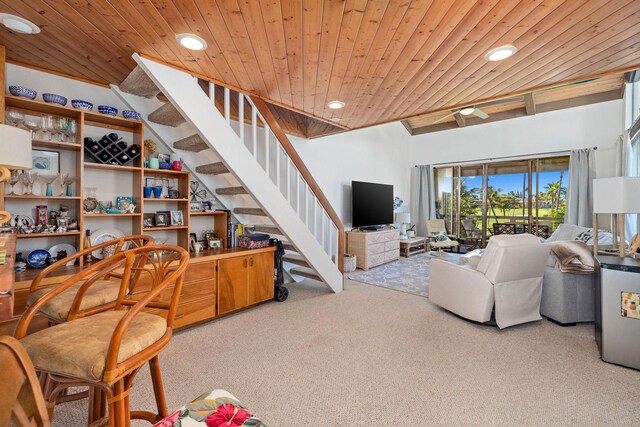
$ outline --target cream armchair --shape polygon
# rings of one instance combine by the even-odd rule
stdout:
[[[466,265],[459,265],[439,259],[431,259],[430,266],[429,298],[431,302],[454,313],[471,320],[483,323],[490,320],[494,304],[496,323],[501,329],[518,324],[541,319],[540,306],[544,270],[549,251],[548,245],[544,245],[533,235],[524,234],[520,235],[502,235],[492,237],[476,269]]]

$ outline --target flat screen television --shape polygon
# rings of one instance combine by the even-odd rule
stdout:
[[[354,181],[352,181],[352,210],[353,214],[352,227],[358,227],[373,226],[393,223],[393,185],[382,184]]]

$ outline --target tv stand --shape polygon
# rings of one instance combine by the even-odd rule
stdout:
[[[359,230],[362,231],[378,231],[382,229],[384,227],[380,225],[372,225],[374,226],[359,227]]]

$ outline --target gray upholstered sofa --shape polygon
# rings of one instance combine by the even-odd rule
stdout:
[[[593,322],[595,318],[595,277],[593,273],[587,275],[562,272],[556,264],[555,256],[550,255],[545,271],[543,280],[542,295],[540,310],[541,315],[556,323],[567,326],[582,322]],[[592,234],[592,229],[563,223],[546,242],[574,240],[580,240],[591,246],[593,245]],[[611,244],[611,233],[599,231],[599,244]]]

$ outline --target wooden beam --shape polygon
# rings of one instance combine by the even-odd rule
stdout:
[[[459,113],[455,113],[457,114],[454,114],[455,122],[457,123],[458,127],[465,127],[466,123],[466,118]]]
[[[536,110],[535,95],[533,92],[526,94],[524,96],[525,107],[527,115],[536,115]]]
[[[413,129],[407,120],[402,120],[401,122],[405,128],[409,133],[411,135],[413,135]]]
[[[551,102],[535,105],[535,112],[541,113],[591,104],[613,100],[622,98],[619,89],[582,96],[565,100]],[[530,115],[526,107],[491,114],[489,118],[485,119],[475,118],[467,118],[465,122],[465,126],[471,126],[499,121]],[[457,123],[451,122],[437,124],[413,129],[413,135],[417,135],[459,128]]]
[[[6,51],[4,46],[0,44],[0,123],[4,123],[5,111],[5,106],[6,70]]]

